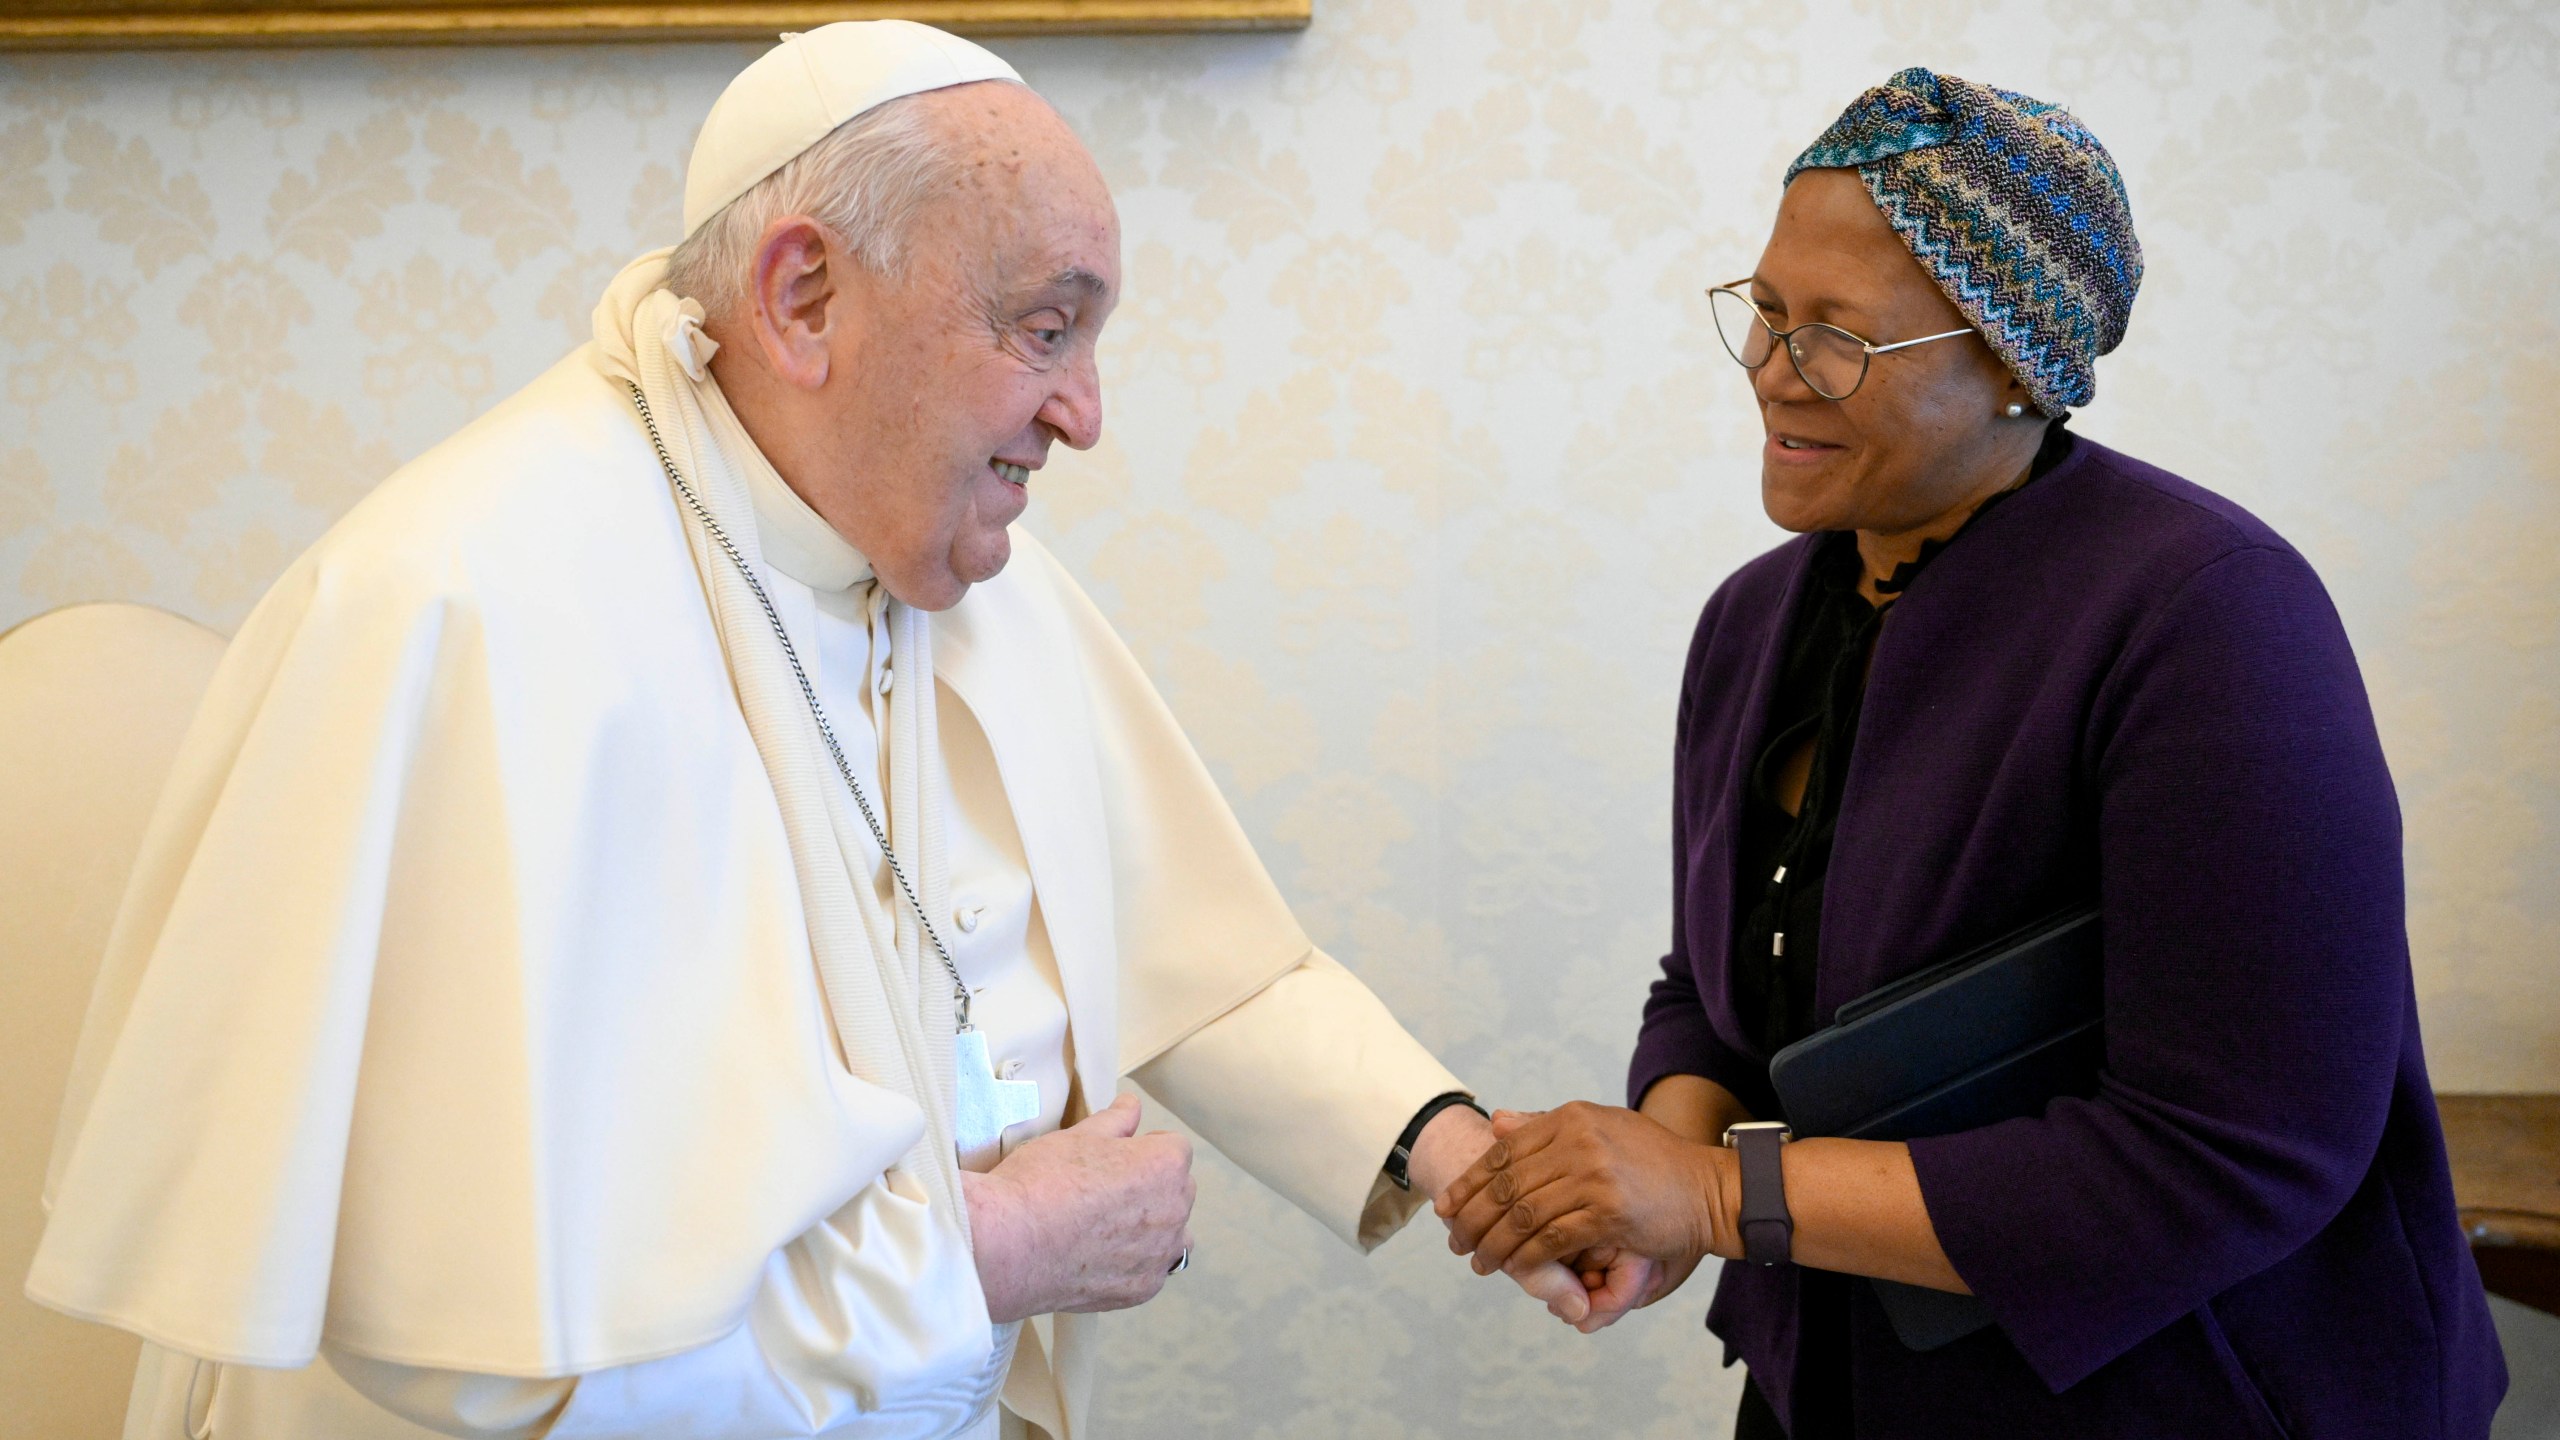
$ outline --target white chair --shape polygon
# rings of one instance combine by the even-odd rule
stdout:
[[[119,1331],[69,1320],[28,1302],[21,1291],[43,1223],[41,1191],[63,1091],[107,934],[165,773],[226,643],[212,630],[147,606],[115,603],[73,606],[42,615],[0,635],[0,1431],[50,1440],[111,1440],[121,1432],[139,1342]]]

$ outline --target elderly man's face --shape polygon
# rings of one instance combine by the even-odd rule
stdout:
[[[1781,353],[1751,375],[1764,422],[1763,500],[1771,519],[1790,531],[1861,530],[1887,535],[1908,534],[2017,475],[2021,423],[2003,418],[2004,406],[2025,396],[1995,352],[1978,337],[1958,337],[1875,357],[1862,384],[1846,400],[1828,401],[1808,387]],[[1886,221],[1853,170],[1818,169],[1804,172],[1786,188],[1772,236],[1748,289],[1770,325],[1782,331],[1811,321],[1835,325],[1880,346],[1968,326]]]
[[[1119,236],[1108,190],[1085,150],[1050,108],[1020,86],[982,83],[942,94],[943,121],[980,142],[968,183],[928,210],[911,239],[907,285],[887,287],[876,346],[857,371],[866,451],[880,468],[882,512],[870,538],[874,563],[895,595],[929,609],[956,602],[967,586],[995,576],[1011,555],[1007,528],[1027,507],[1031,473],[1045,465],[1053,441],[1087,449],[1100,438],[1101,402],[1094,346],[1119,292]]]
[[[1026,509],[1032,478],[1058,440],[1080,450],[1097,443],[1102,419],[1095,346],[1120,284],[1118,222],[1106,187],[1086,151],[1046,103],[1018,85],[981,82],[922,95],[917,100],[969,158],[966,178],[926,207],[909,234],[903,274],[878,275],[857,264],[834,237],[804,220],[777,222],[758,261],[754,367],[720,373],[751,433],[795,489],[866,554],[891,594],[922,609],[946,608],[1009,561],[1008,526]]]

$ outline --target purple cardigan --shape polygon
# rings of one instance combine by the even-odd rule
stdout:
[[[2107,1066],[2096,1097],[2055,1101],[2042,1116],[1912,1143],[1927,1208],[1951,1261],[2000,1323],[1940,1351],[1917,1355],[1898,1344],[1866,1286],[1853,1287],[1852,1342],[1860,1436],[2484,1437],[2506,1379],[2479,1279],[2459,1230],[2420,1039],[2407,951],[2398,809],[2354,656],[2327,594],[2306,562],[2264,524],[2227,500],[2084,439],[2058,468],[1982,516],[1922,572],[1881,631],[1852,758],[1823,911],[1818,1013],[2076,900],[2098,898],[2104,927]],[[1737,836],[1744,791],[1813,541],[1800,537],[1743,566],[1704,606],[1685,671],[1675,763],[1673,946],[1647,1004],[1629,1081],[1631,1104],[1663,1075],[1702,1074],[1772,1116],[1765,1062],[1732,1005]],[[1797,1271],[1727,1265],[1708,1320],[1783,1415],[1791,1413]]]

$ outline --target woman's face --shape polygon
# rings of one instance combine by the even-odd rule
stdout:
[[[1891,536],[1918,531],[2018,480],[2031,462],[2045,425],[2024,388],[1979,335],[1966,335],[1873,357],[1863,383],[1845,400],[1826,400],[1807,386],[1782,353],[1750,374],[1766,431],[1762,477],[1764,508],[1775,522],[1789,531],[1860,530]],[[1968,327],[1968,321],[1943,294],[1881,214],[1854,170],[1806,170],[1785,190],[1771,238],[1747,289],[1769,324],[1780,331],[1813,321],[1835,325],[1879,346]],[[2012,402],[2026,407],[2023,419],[2010,419],[2003,412]]]

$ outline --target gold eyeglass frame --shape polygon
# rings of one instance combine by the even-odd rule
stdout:
[[[1862,386],[1875,357],[1936,341],[1979,333],[1972,326],[1879,346],[1843,328],[1820,322],[1809,322],[1781,331],[1770,325],[1756,302],[1741,288],[1751,282],[1748,277],[1707,289],[1711,317],[1715,317],[1718,336],[1725,349],[1746,371],[1754,372],[1766,365],[1768,356],[1757,366],[1745,361],[1732,338],[1728,336],[1712,298],[1719,293],[1731,295],[1744,306],[1754,322],[1772,338],[1771,356],[1783,349],[1802,382],[1817,395],[1834,402],[1846,399]],[[1831,394],[1809,376],[1793,337],[1809,330],[1826,331],[1856,345],[1862,353],[1857,379],[1840,394]]]

